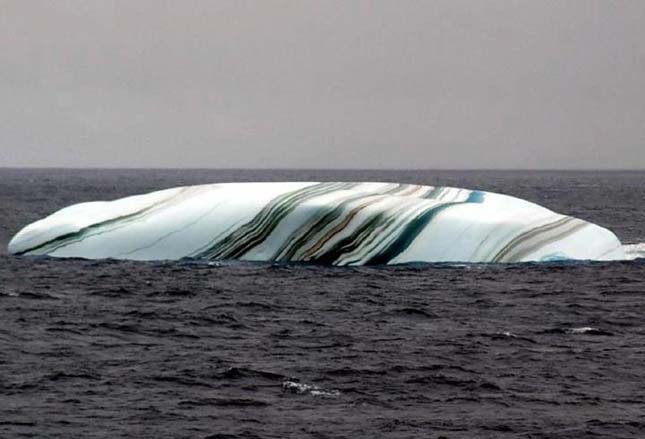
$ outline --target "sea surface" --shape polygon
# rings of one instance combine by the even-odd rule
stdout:
[[[7,241],[24,225],[75,202],[115,198],[179,185],[237,181],[385,181],[466,187],[514,195],[612,229],[636,256],[645,252],[645,172],[356,171],[124,170],[0,169],[0,438],[405,438],[645,438],[645,259],[605,263],[593,262],[501,265],[423,264],[387,267],[338,268],[293,264],[99,261],[8,256]]]

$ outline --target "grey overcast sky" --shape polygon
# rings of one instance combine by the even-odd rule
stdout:
[[[377,168],[645,168],[645,0],[582,0],[272,1],[170,1],[0,0],[0,166]]]

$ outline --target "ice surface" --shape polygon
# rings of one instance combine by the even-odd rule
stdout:
[[[555,213],[531,202],[500,194],[456,188],[391,183],[303,182],[279,183],[235,183],[192,186],[169,189],[107,202],[98,201],[70,206],[25,227],[9,243],[9,252],[16,254],[68,257],[155,260],[191,258],[211,260],[231,260],[287,262],[300,261],[334,265],[366,265],[417,262],[503,262],[622,259],[645,253],[644,245],[623,246],[611,231],[580,219]]]

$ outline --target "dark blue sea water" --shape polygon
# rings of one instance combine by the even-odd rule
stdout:
[[[22,226],[67,205],[84,201],[115,198],[179,185],[226,181],[343,180],[390,181],[476,188],[518,196],[612,229],[625,244],[645,243],[645,172],[353,171],[131,170],[0,170],[0,175],[0,437],[165,438],[639,438],[645,437],[645,261],[501,265],[419,265],[375,268],[336,268],[307,265],[158,263],[50,259],[6,256],[6,243]]]

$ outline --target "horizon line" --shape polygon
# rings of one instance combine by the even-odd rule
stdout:
[[[255,171],[382,171],[386,172],[415,171],[498,171],[506,172],[519,171],[548,172],[645,172],[645,168],[526,168],[521,167],[515,168],[452,168],[448,167],[428,168],[413,167],[407,168],[338,168],[326,167],[316,168],[304,167],[300,168],[282,167],[199,167],[139,166],[37,166],[4,166],[0,165],[0,170],[172,170],[201,171],[225,171],[232,170]]]

